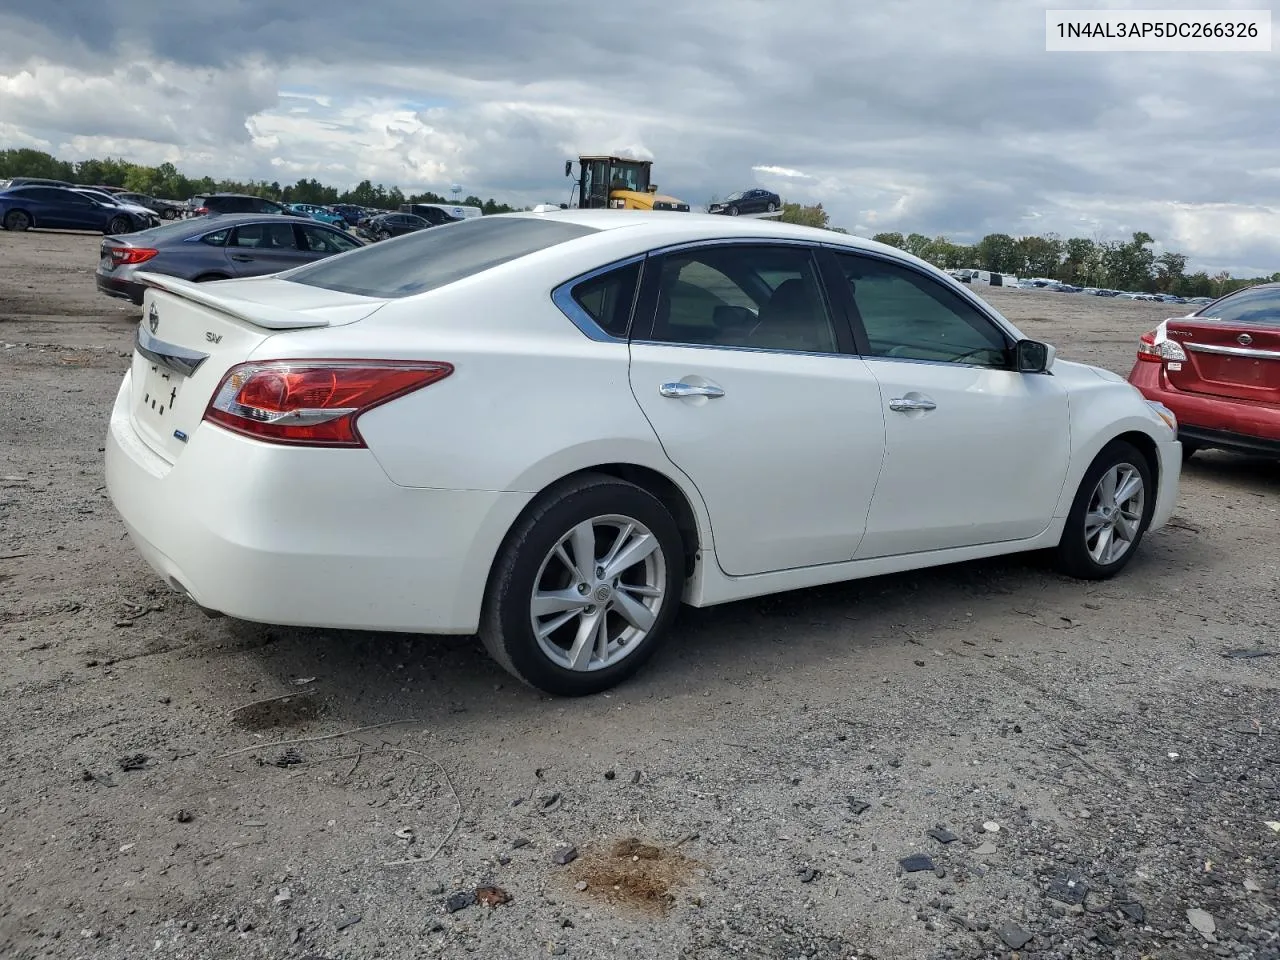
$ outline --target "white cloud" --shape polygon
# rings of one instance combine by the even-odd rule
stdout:
[[[770,165],[757,165],[752,167],[752,171],[762,174],[785,178],[808,179],[813,179],[810,175],[802,171],[786,167]]]

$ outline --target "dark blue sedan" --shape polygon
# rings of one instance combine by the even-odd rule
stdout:
[[[35,185],[12,187],[0,193],[0,225],[10,231],[24,231],[30,228],[88,230],[110,235],[130,233],[150,226],[148,219],[133,211],[63,187]]]

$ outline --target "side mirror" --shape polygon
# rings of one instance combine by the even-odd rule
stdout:
[[[1021,373],[1045,373],[1049,371],[1057,351],[1051,345],[1037,341],[1025,339],[1017,342],[1014,348],[1015,360],[1015,369]]]
[[[565,163],[565,176],[567,177],[571,176],[572,170],[572,161],[568,159]]]

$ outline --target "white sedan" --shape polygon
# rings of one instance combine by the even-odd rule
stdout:
[[[1131,560],[1145,531],[1164,525],[1174,508],[1182,459],[1173,415],[1111,372],[1059,360],[948,275],[894,248],[832,232],[746,218],[580,210],[491,216],[422,231],[267,277],[198,284],[150,274],[134,356],[112,411],[106,453],[107,488],[139,551],[168,583],[209,611],[272,624],[479,635],[497,662],[525,682],[559,696],[600,692],[635,672],[669,632],[680,603],[703,606],[804,587],[1020,551],[1052,550],[1062,571],[1082,579],[1111,577]]]

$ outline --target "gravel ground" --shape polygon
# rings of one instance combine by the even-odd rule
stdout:
[[[1174,522],[1149,538],[1124,576],[1094,586],[1060,578],[1035,558],[1013,558],[880,578],[681,614],[672,640],[636,681],[593,700],[553,701],[514,683],[470,640],[270,628],[206,616],[164,588],[132,550],[103,490],[101,447],[109,406],[125,367],[137,311],[94,291],[95,236],[0,233],[0,725],[0,957],[297,957],[922,958],[1280,958],[1280,835],[1265,823],[1280,820],[1279,597],[1280,465],[1221,454],[1200,455],[1188,465]],[[1127,373],[1138,335],[1167,313],[1158,305],[998,289],[983,292],[1027,332],[1054,342],[1061,354]]]

